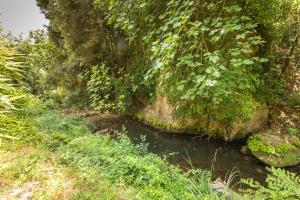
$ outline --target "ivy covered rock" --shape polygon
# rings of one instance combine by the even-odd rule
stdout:
[[[247,142],[249,148],[254,156],[264,163],[271,166],[277,167],[281,167],[296,166],[300,164],[300,140],[298,137],[291,135],[283,135],[269,134],[266,133],[254,135],[249,138]]]

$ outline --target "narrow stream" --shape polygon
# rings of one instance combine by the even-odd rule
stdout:
[[[164,133],[158,131],[133,120],[127,119],[113,120],[109,122],[110,128],[120,130],[123,126],[126,128],[128,136],[135,145],[142,141],[141,136],[144,135],[148,144],[148,151],[163,156],[172,153],[175,155],[169,156],[169,162],[179,166],[184,169],[189,169],[192,167],[201,169],[212,170],[214,179],[219,177],[223,180],[227,179],[225,174],[229,174],[233,169],[239,170],[240,177],[233,182],[239,181],[239,178],[251,178],[264,184],[267,174],[264,165],[251,155],[247,156],[240,152],[241,147],[246,144],[242,142],[233,142],[227,143],[223,141],[209,140],[189,135],[184,135]],[[300,174],[300,166],[288,168],[287,169],[298,174]],[[95,123],[97,128],[100,129],[106,128],[100,120]]]

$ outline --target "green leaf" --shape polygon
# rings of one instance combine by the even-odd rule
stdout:
[[[173,26],[173,28],[176,28],[181,26],[181,22],[176,22]]]
[[[254,62],[252,60],[248,59],[247,59],[243,61],[243,64],[250,65],[254,64]]]
[[[220,57],[217,55],[210,55],[209,58],[210,61],[214,63],[217,63],[219,61]]]
[[[237,56],[241,54],[241,52],[239,51],[232,51],[230,54],[233,56]]]
[[[184,85],[177,85],[177,89],[178,91],[182,91],[184,89]]]

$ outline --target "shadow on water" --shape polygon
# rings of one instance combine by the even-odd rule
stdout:
[[[251,155],[247,156],[241,153],[240,150],[245,143],[241,142],[227,142],[215,140],[211,140],[203,139],[190,135],[164,133],[144,125],[142,123],[129,119],[117,119],[113,120],[108,120],[109,128],[120,130],[121,130],[123,126],[126,128],[128,136],[133,143],[137,144],[142,142],[141,136],[146,135],[146,143],[148,143],[148,151],[162,156],[172,154],[172,156],[168,156],[169,162],[186,170],[191,168],[191,164],[195,168],[211,170],[213,165],[213,178],[215,179],[219,177],[224,180],[227,173],[230,173],[235,167],[240,173],[241,178],[251,178],[263,184],[264,184],[267,173],[264,165]],[[98,129],[108,128],[104,126],[103,121],[93,121]],[[300,166],[297,167],[289,168],[287,169],[300,175]]]

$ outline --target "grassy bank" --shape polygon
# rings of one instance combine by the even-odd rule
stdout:
[[[18,199],[22,198],[33,199],[110,199],[164,199],[168,200],[195,199],[227,199],[217,195],[211,188],[211,177],[209,172],[200,170],[192,170],[185,172],[175,166],[170,165],[167,161],[153,154],[147,152],[147,144],[133,145],[124,133],[116,132],[113,140],[108,136],[99,135],[91,124],[85,119],[64,114],[44,108],[38,107],[15,112],[9,116],[10,128],[4,131],[5,137],[1,134],[0,159],[0,199]],[[268,187],[264,187],[250,180],[243,180],[250,188],[240,193],[235,199],[299,199],[300,195],[300,178],[294,174],[278,169],[269,169],[271,175],[267,178]]]
[[[11,136],[15,139],[2,138],[0,176],[1,184],[0,195],[4,198],[22,197],[28,195],[32,195],[34,199],[161,199],[217,199],[217,195],[210,189],[210,176],[209,172],[196,170],[186,173],[175,167],[170,165],[164,160],[155,155],[146,152],[146,146],[142,144],[135,147],[123,133],[118,133],[117,139],[113,140],[105,136],[97,135],[91,125],[84,119],[64,115],[57,112],[39,108],[20,111],[13,117],[21,123],[18,131],[11,131]]]

